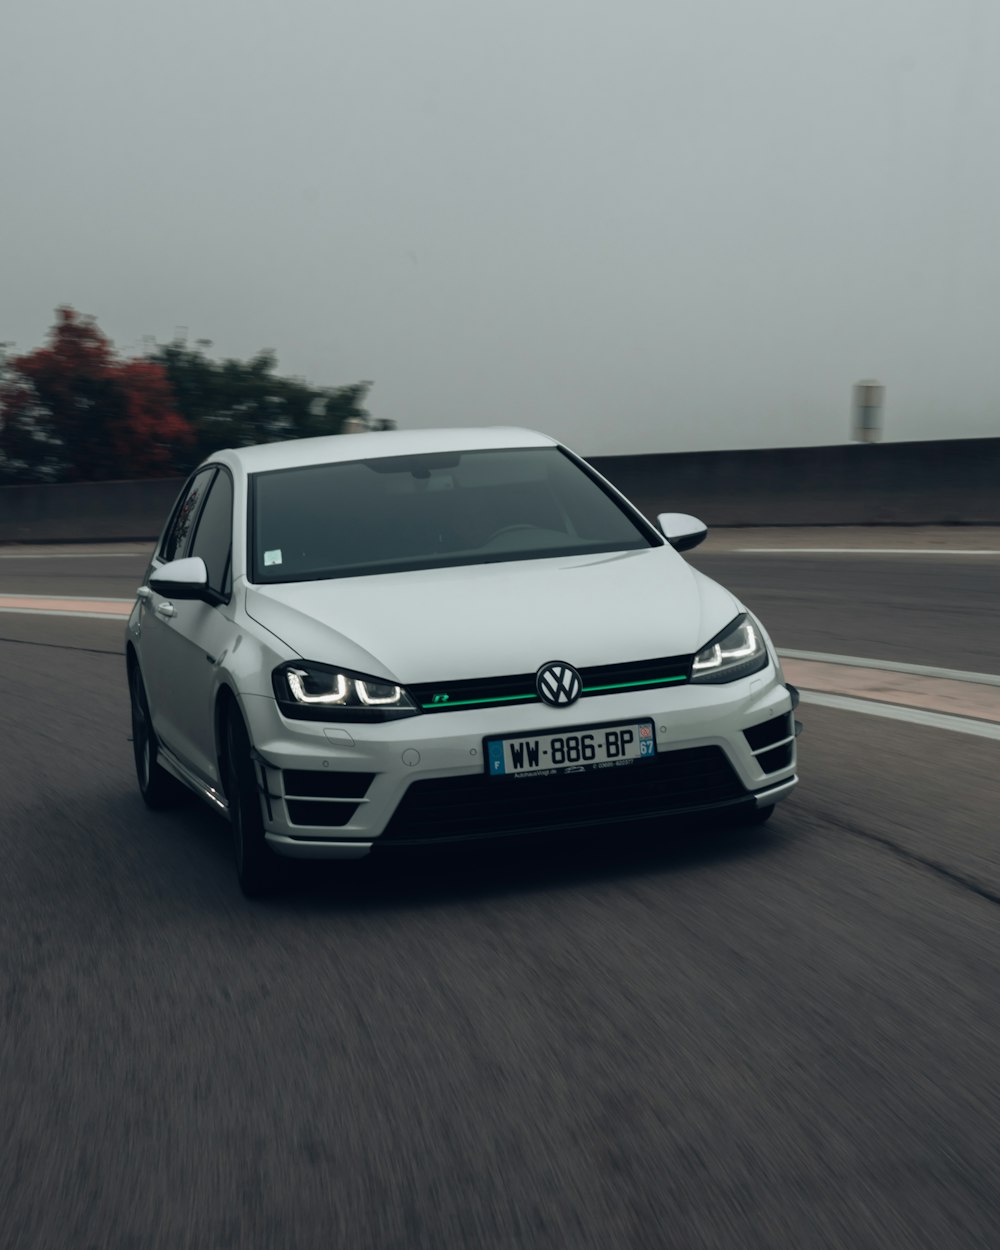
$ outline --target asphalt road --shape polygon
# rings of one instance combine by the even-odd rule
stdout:
[[[281,900],[252,905],[237,893],[224,825],[195,803],[162,816],[144,810],[132,777],[119,624],[115,623],[0,615],[0,1247],[7,1248],[236,1248],[711,1247],[734,1249],[1000,1246],[1000,842],[996,742],[805,706],[800,791],[753,835],[595,841],[302,870]],[[994,624],[1000,561],[755,558],[706,552],[695,561],[761,611],[780,645],[999,672]],[[0,592],[129,595],[144,565],[142,559],[0,562]]]
[[[1000,671],[1000,639],[995,626],[1000,596],[1000,560],[996,557],[883,557],[868,554],[852,558],[823,555],[767,556],[734,553],[704,554],[692,552],[690,562],[737,593],[764,621],[778,646],[994,673]]]

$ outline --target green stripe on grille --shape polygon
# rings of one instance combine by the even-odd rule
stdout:
[[[421,705],[424,710],[447,710],[455,707],[528,700],[535,700],[539,697],[535,693],[526,695],[504,696],[457,701],[451,701]]]
[[[676,676],[678,677],[651,679],[640,681],[588,687],[583,688],[583,694],[610,690],[635,688],[647,686],[662,685],[679,682],[683,682],[688,679],[684,676]]]
[[[524,701],[538,701],[537,693],[524,695],[502,696],[424,704],[420,705],[423,710],[446,710],[458,707]],[[651,686],[658,686],[688,681],[684,675],[675,677],[651,679],[634,682],[618,683],[596,686],[584,687],[581,693],[585,694],[617,690],[633,689]]]

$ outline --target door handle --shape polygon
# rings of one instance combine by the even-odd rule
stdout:
[[[172,617],[176,615],[176,610],[172,603],[166,602],[161,602],[155,609],[156,613],[164,617]]]

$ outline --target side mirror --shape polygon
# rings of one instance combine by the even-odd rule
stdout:
[[[657,524],[672,547],[679,552],[691,549],[700,544],[707,536],[707,526],[700,520],[687,514],[675,513],[662,513],[657,516]]]
[[[214,595],[208,586],[208,570],[202,557],[189,557],[165,563],[149,577],[149,587],[161,596],[179,600],[205,600],[214,599]]]

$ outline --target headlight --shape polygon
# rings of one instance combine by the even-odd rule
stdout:
[[[763,669],[768,664],[768,654],[760,629],[747,614],[743,614],[728,626],[700,652],[694,658],[691,680],[695,682],[720,683],[730,682],[749,675]]]
[[[419,711],[404,688],[377,678],[355,673],[314,662],[289,662],[275,670],[272,677],[275,694],[282,712],[292,718],[328,721],[332,720],[379,721],[414,714]]]

